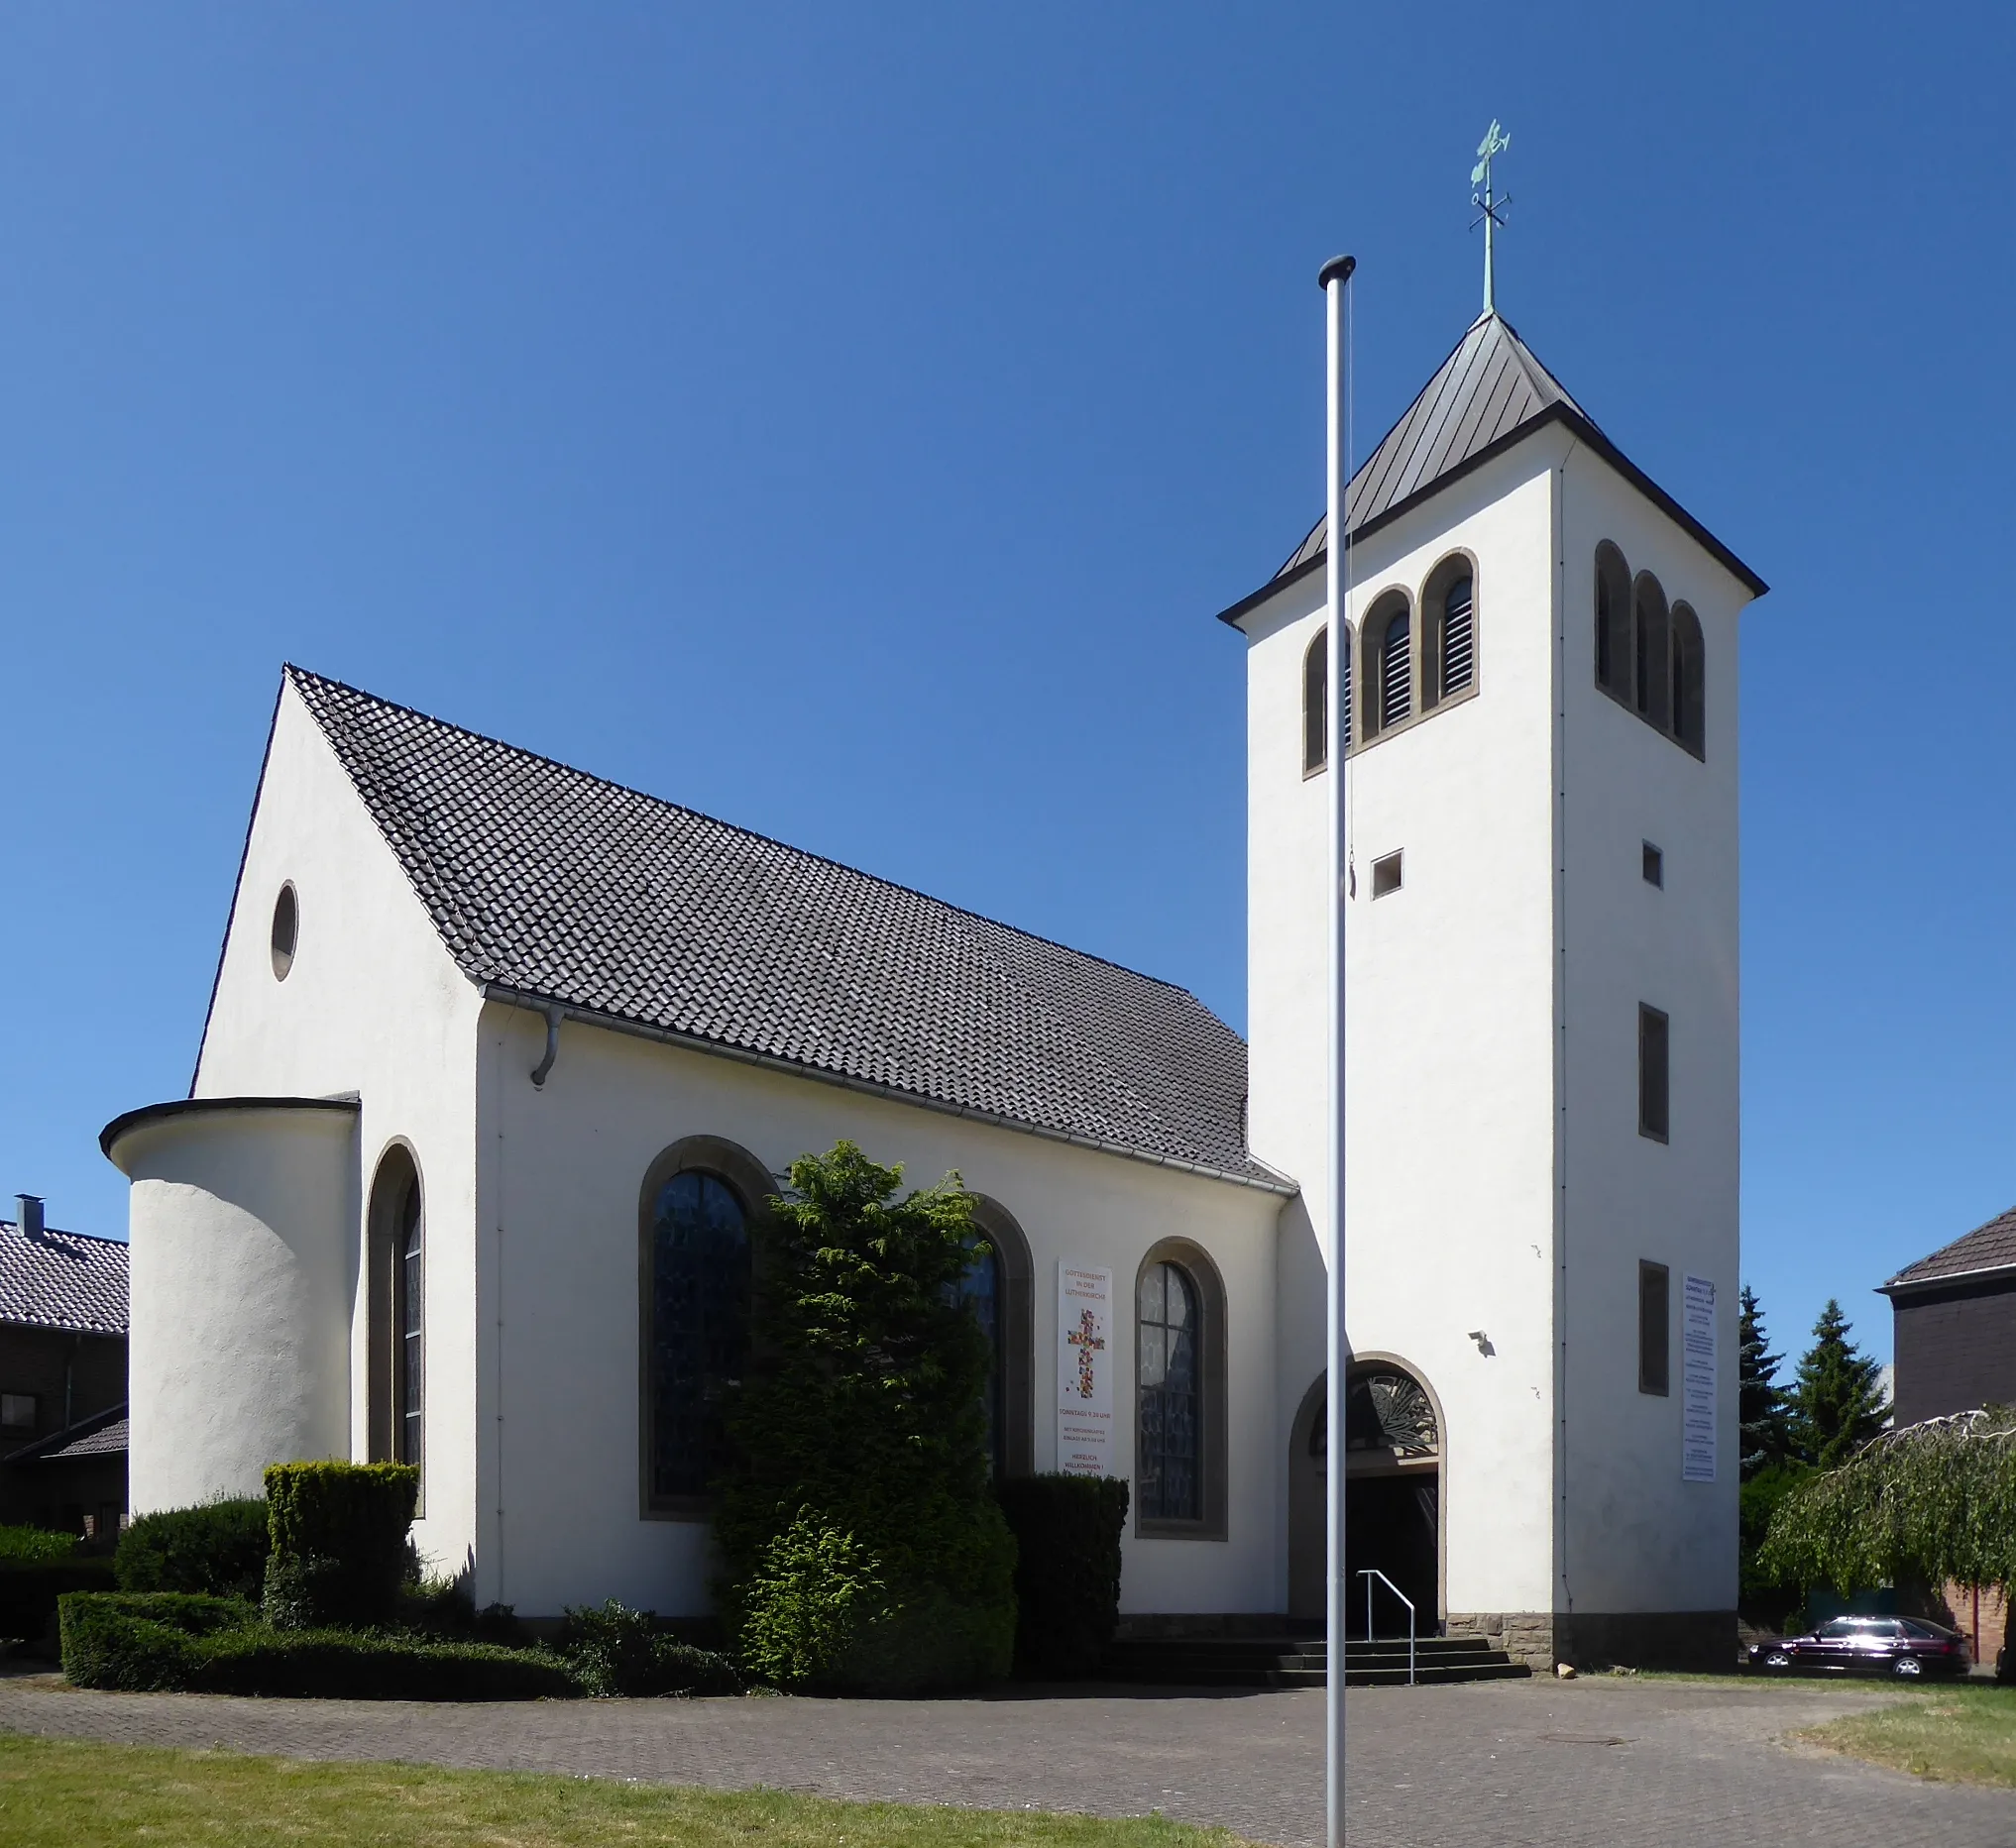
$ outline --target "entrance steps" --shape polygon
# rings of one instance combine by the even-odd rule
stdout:
[[[1161,1636],[1121,1639],[1109,1647],[1101,1678],[1124,1683],[1212,1687],[1323,1687],[1327,1677],[1327,1649],[1324,1637],[1284,1634],[1271,1636]],[[1531,1669],[1475,1635],[1421,1637],[1415,1645],[1415,1681],[1422,1685],[1529,1677]],[[1406,1685],[1408,1677],[1408,1640],[1348,1640],[1344,1676],[1348,1686]]]

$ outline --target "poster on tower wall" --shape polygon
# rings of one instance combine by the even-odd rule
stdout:
[[[1716,1283],[1690,1274],[1684,1278],[1683,1322],[1683,1481],[1714,1482],[1717,1470],[1716,1376],[1717,1364]]]
[[[1058,1278],[1058,1469],[1064,1474],[1108,1475],[1112,1439],[1112,1270],[1060,1259]]]

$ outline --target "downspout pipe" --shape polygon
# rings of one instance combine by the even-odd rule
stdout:
[[[531,1084],[542,1088],[556,1060],[559,1044],[559,1033],[565,1011],[557,1005],[548,1005],[543,1011],[546,1027],[546,1035],[543,1055],[529,1073]]]

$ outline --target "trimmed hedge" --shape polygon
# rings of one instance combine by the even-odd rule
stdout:
[[[1125,1479],[1058,1474],[1043,1474],[999,1481],[995,1491],[1017,1543],[1015,1659],[1017,1675],[1048,1680],[1083,1679],[1096,1673],[1117,1628],[1121,1570],[1121,1545],[1129,1503],[1129,1485]]]
[[[0,1563],[51,1564],[68,1560],[74,1555],[79,1541],[76,1535],[22,1525],[0,1525]]]
[[[66,1678],[78,1686],[314,1697],[483,1701],[571,1696],[580,1690],[573,1670],[550,1653],[428,1640],[380,1632],[316,1630],[280,1631],[255,1620],[251,1606],[239,1600],[190,1597],[71,1594],[60,1601],[63,1665]]]
[[[262,1497],[221,1500],[138,1516],[120,1539],[115,1559],[120,1590],[130,1592],[174,1592],[255,1598],[261,1594],[270,1545],[269,1510]]]
[[[114,1588],[113,1561],[103,1557],[82,1556],[46,1564],[0,1561],[0,1636],[39,1645],[53,1640],[57,1620],[58,1601],[63,1594],[82,1591],[109,1592]]]
[[[60,1601],[61,1660],[65,1676],[74,1685],[140,1691],[185,1685],[188,1669],[188,1640],[226,1630],[245,1629],[257,1622],[257,1608],[247,1599],[172,1592],[125,1593],[66,1594]]]
[[[271,1465],[264,1472],[272,1551],[266,1563],[263,1603],[268,1621],[279,1629],[367,1628],[394,1622],[408,1566],[407,1535],[417,1502],[418,1470],[410,1466],[324,1462]]]

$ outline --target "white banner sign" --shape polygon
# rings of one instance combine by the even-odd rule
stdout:
[[[1717,1361],[1716,1283],[1690,1274],[1684,1278],[1683,1329],[1683,1481],[1711,1482],[1717,1478],[1717,1421],[1716,1388]]]
[[[1058,1469],[1064,1474],[1108,1475],[1113,1424],[1112,1393],[1112,1270],[1060,1260],[1058,1287]]]

